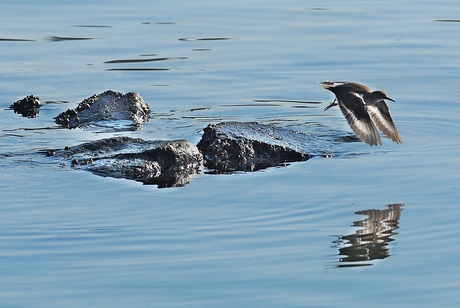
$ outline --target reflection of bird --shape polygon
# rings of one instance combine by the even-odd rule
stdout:
[[[350,126],[359,138],[370,145],[381,145],[382,143],[378,132],[376,126],[389,138],[396,143],[403,143],[402,139],[391,117],[388,106],[384,99],[394,101],[381,91],[373,91],[368,87],[357,83],[349,82],[333,82],[325,81],[321,83],[325,89],[332,91],[336,95],[336,100],[326,107],[325,110],[338,105]]]

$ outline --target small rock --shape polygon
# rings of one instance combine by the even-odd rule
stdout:
[[[138,138],[122,137],[114,137],[85,143],[60,150],[56,150],[56,156],[71,160],[71,166],[78,169],[88,170],[98,175],[139,181],[145,184],[157,184],[159,188],[166,187],[184,186],[195,176],[201,172],[203,158],[196,146],[185,140],[162,141],[158,140],[150,141]]]
[[[18,101],[17,101],[10,106],[10,109],[13,109],[15,113],[21,114],[23,117],[32,118],[36,118],[39,112],[39,108],[42,106],[40,100],[37,96],[31,95],[28,96]]]
[[[315,137],[309,134],[301,133],[271,125],[265,125],[256,123],[240,122],[225,122],[217,124],[210,124],[204,129],[204,133],[200,142],[196,145],[203,155],[205,160],[205,166],[213,170],[217,173],[228,173],[236,171],[253,171],[282,164],[286,162],[303,161],[307,160],[312,156],[307,149],[313,144]]]
[[[58,115],[55,119],[56,123],[65,128],[70,128],[82,127],[92,125],[103,125],[104,123],[116,121],[129,120],[136,124],[141,124],[147,122],[151,110],[147,103],[144,102],[140,95],[134,92],[124,93],[109,90],[100,94],[96,94],[84,100],[74,109],[70,109]]]

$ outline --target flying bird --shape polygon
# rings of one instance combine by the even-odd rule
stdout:
[[[373,91],[367,86],[352,82],[335,82],[326,81],[320,82],[324,88],[334,93],[336,98],[332,103],[325,108],[325,111],[334,106],[338,105],[348,123],[359,139],[372,146],[377,145],[383,145],[378,132],[377,127],[389,138],[396,143],[403,143],[402,139],[393,121],[387,104],[385,100],[395,101],[390,98],[382,91]]]

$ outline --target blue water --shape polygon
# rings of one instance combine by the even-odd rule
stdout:
[[[258,307],[455,306],[459,301],[458,261],[460,180],[459,115],[457,85],[460,68],[459,5],[451,1],[368,2],[356,1],[213,1],[134,1],[83,2],[17,1],[0,5],[0,92],[0,226],[0,307]],[[226,175],[201,174],[184,187],[163,189],[126,180],[105,178],[60,165],[56,160],[34,154],[37,150],[75,145],[90,140],[122,135],[154,140],[187,139],[197,144],[206,124],[227,121],[255,121],[308,132],[323,126],[345,135],[353,135],[338,108],[322,111],[334,97],[316,82],[326,80],[351,80],[385,91],[395,102],[389,106],[404,143],[399,145],[385,138],[381,147],[371,147],[359,141],[339,144],[341,154],[330,158],[316,157],[310,160],[255,172]],[[86,97],[108,90],[138,92],[155,112],[141,130],[122,132],[100,127],[70,130],[57,128],[52,117],[76,105]],[[384,210],[394,203],[404,204],[396,222],[378,222],[388,239],[376,238],[374,244],[356,243],[363,259],[382,244],[383,257],[349,263],[340,251],[353,245],[347,239],[362,241],[366,228],[352,225],[367,218],[356,211]],[[45,103],[37,118],[24,118],[8,109],[13,102],[33,93]],[[158,59],[146,62],[118,60]]]

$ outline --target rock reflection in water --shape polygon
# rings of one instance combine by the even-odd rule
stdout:
[[[368,215],[366,219],[354,222],[352,226],[364,228],[357,230],[354,234],[342,236],[337,240],[334,241],[334,247],[339,249],[338,255],[342,256],[339,260],[337,267],[346,267],[369,266],[373,263],[365,262],[374,260],[387,258],[390,254],[388,244],[395,240],[390,237],[399,233],[393,232],[399,228],[399,221],[404,204],[389,204],[388,209],[380,210],[373,209],[355,212],[359,215]]]

